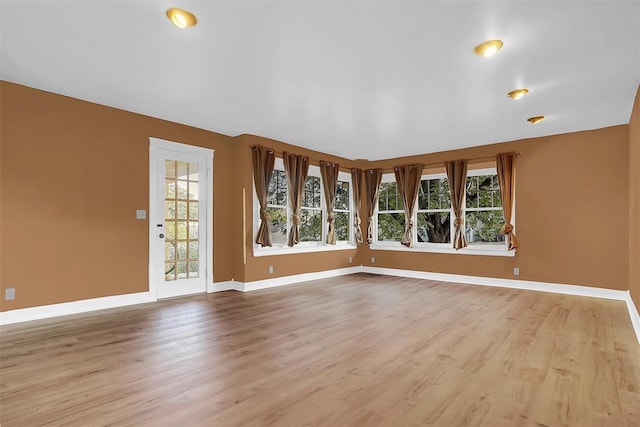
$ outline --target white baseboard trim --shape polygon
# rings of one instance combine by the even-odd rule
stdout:
[[[472,276],[366,266],[356,266],[345,268],[287,276],[250,282],[229,281],[209,283],[206,288],[208,293],[232,290],[246,292],[300,283],[309,281],[358,273],[366,273],[458,283],[475,285],[499,287],[555,293],[625,301],[637,339],[640,345],[640,315],[628,291],[622,291],[576,285]],[[148,292],[111,296],[0,312],[0,325],[4,325],[92,311],[158,301]]]
[[[144,303],[154,302],[158,299],[151,297],[149,292],[141,292],[139,293],[127,294],[95,298],[63,303],[26,308],[0,312],[0,325],[4,325],[28,321],[81,313]]]
[[[633,327],[639,344],[640,344],[640,315],[637,308],[632,299],[631,295],[629,291],[626,292],[627,296],[625,299]]]
[[[414,278],[477,285],[509,288],[565,294],[609,299],[626,301],[628,291],[623,291],[575,285],[508,279],[461,275],[441,273],[373,267],[363,266],[362,272],[376,274]]]
[[[294,275],[243,283],[241,282],[235,282],[239,285],[238,290],[245,292],[287,285],[321,279],[358,273],[362,271],[362,266],[356,266],[354,267],[350,267],[338,269]]]
[[[243,282],[237,282],[233,280],[228,281],[209,283],[207,286],[207,293],[212,293],[233,290],[240,291],[238,284]]]

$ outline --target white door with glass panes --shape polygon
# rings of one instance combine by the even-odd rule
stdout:
[[[212,150],[159,140],[152,138],[150,150],[151,164],[151,178],[155,183],[150,192],[150,270],[150,292],[158,298],[165,298],[204,292],[207,288],[207,279],[211,269],[211,257],[210,227],[211,203],[210,180],[213,154]]]

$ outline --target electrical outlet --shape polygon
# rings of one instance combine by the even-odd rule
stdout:
[[[375,263],[375,257],[371,257],[371,263]]]
[[[6,288],[5,291],[5,300],[14,300],[15,298],[15,288]]]
[[[269,274],[273,274],[274,271],[273,266],[269,266],[269,269],[268,267]]]
[[[520,274],[520,269],[518,267],[514,267],[513,273],[515,276],[519,276]]]
[[[349,260],[350,265],[352,262],[352,258],[350,255]]]
[[[146,210],[136,210],[136,219],[146,219]]]

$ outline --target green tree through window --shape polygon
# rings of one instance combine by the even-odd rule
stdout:
[[[403,204],[398,191],[396,182],[385,182],[380,185],[378,204],[378,212],[377,216],[378,228],[377,241],[398,242],[402,239],[405,227],[405,216]]]
[[[466,197],[463,215],[467,240],[470,246],[487,245],[504,245],[504,236],[500,233],[504,220],[500,196],[500,191],[496,172],[479,175],[472,170],[466,180]],[[417,244],[451,244],[451,227],[453,216],[449,186],[446,176],[426,175],[420,182],[416,213],[413,220]],[[396,183],[387,181],[380,185],[377,216],[377,242],[400,242],[404,231],[405,219],[401,196],[398,192]]]
[[[299,230],[301,243],[309,243],[324,244],[323,240],[326,236],[327,225],[322,182],[318,168],[311,166],[309,173],[306,179],[302,194]],[[267,211],[270,216],[269,226],[273,247],[283,247],[287,245],[288,235],[292,224],[291,213],[289,206],[288,192],[286,175],[282,165],[275,167],[269,186],[267,202]],[[351,233],[350,188],[350,182],[348,175],[341,172],[342,176],[337,185],[334,212],[336,236],[336,240],[340,242],[349,242]]]

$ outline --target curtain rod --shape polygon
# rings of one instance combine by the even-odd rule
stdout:
[[[421,165],[424,167],[437,166],[444,167],[446,162],[441,160],[440,162],[426,163],[402,163],[405,164],[410,164]],[[459,160],[475,161],[486,160],[488,161],[496,159],[496,154],[492,156],[488,156],[472,158],[460,159]],[[284,153],[283,151],[278,151],[268,147],[264,147],[274,152],[275,155],[282,157]],[[397,166],[393,166],[395,167],[381,168],[383,173],[388,172],[393,172]],[[318,163],[321,161],[327,161],[325,160],[318,160],[314,159],[309,156],[305,156],[308,157],[310,162]],[[350,172],[351,168],[344,167],[340,167],[341,170]],[[518,156],[523,154],[520,152],[514,152]],[[253,148],[257,146],[253,145],[250,147]],[[291,154],[296,154],[294,153],[288,153]],[[331,163],[336,163],[334,162],[328,162]],[[379,169],[377,168],[371,168],[374,169]]]
[[[446,161],[439,161],[441,162],[425,163],[404,163],[403,165],[407,164],[408,165],[421,165],[426,168],[427,167],[437,166],[440,167],[445,167]],[[495,161],[496,155],[488,156],[472,158],[458,159],[456,160],[465,160],[468,162],[473,161],[475,162],[483,160],[484,161]],[[398,165],[391,167],[385,168],[381,168],[383,173],[394,172],[395,168],[402,165]],[[520,152],[515,152],[517,157],[523,154]],[[376,167],[371,169],[377,169]]]
[[[352,168],[344,166],[340,166],[338,162],[333,162],[326,160],[317,160],[311,157],[312,156],[303,155],[303,156],[308,158],[310,163],[320,163],[320,161],[324,161],[330,163],[338,164],[339,166],[339,170],[347,172],[349,172]],[[276,157],[280,157],[282,158],[284,154],[284,151],[278,151],[268,147],[263,147],[273,152],[276,156]],[[289,154],[297,155],[297,153],[291,152],[286,152]],[[258,146],[255,145],[251,145],[252,149]]]

